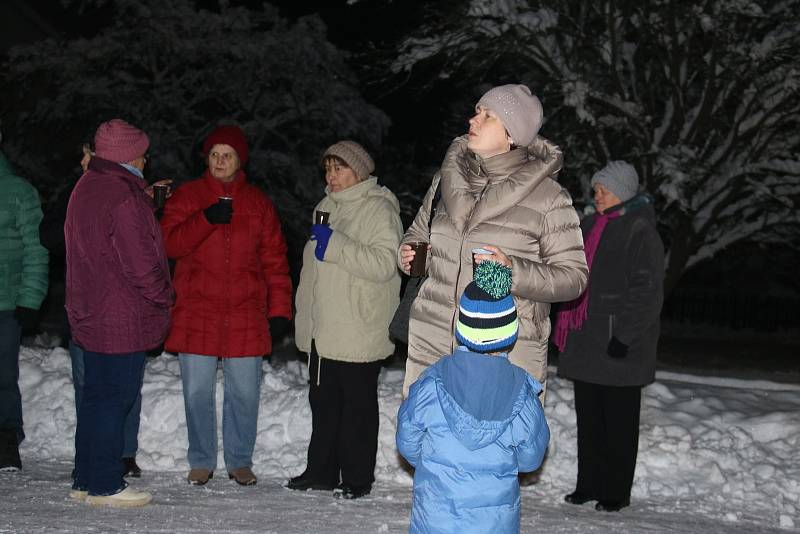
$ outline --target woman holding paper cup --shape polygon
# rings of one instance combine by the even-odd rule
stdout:
[[[326,182],[325,196],[316,207],[310,241],[306,244],[296,298],[295,339],[298,349],[309,356],[309,400],[312,412],[312,431],[305,472],[288,481],[287,488],[298,490],[334,490],[335,495],[348,499],[358,498],[370,493],[374,478],[379,420],[377,392],[377,380],[382,360],[393,353],[394,347],[388,335],[388,326],[399,301],[400,277],[395,264],[395,255],[402,233],[398,199],[371,175],[374,169],[373,160],[362,146],[352,141],[341,141],[327,148],[322,159]]]
[[[538,134],[544,112],[539,100],[525,85],[503,85],[489,90],[478,101],[466,135],[456,138],[450,146],[415,218],[405,235],[397,254],[398,265],[407,275],[415,255],[408,243],[416,241],[429,242],[425,280],[411,308],[404,393],[427,367],[454,350],[454,327],[458,309],[458,297],[472,279],[473,263],[491,259],[512,268],[512,293],[519,315],[519,338],[509,355],[511,362],[523,368],[544,385],[546,380],[548,338],[550,333],[549,309],[551,303],[573,299],[583,291],[587,282],[587,269],[579,221],[568,192],[554,180],[562,165],[562,150]],[[438,186],[442,197],[437,206],[430,206]],[[435,213],[429,233],[429,217],[435,207]],[[473,249],[482,249],[491,253],[472,253]]]
[[[202,146],[208,167],[203,176],[179,187],[166,204],[161,222],[167,254],[176,260],[174,280],[178,300],[172,310],[172,328],[165,343],[166,349],[179,354],[189,441],[188,460],[191,468],[186,480],[193,485],[203,485],[212,477],[217,465],[217,442],[215,395],[218,359],[222,360],[224,376],[223,433],[224,458],[229,477],[241,485],[253,485],[258,480],[252,470],[252,458],[257,430],[263,355],[270,354],[276,330],[285,330],[292,313],[291,300],[292,290],[285,243],[276,209],[268,197],[256,186],[249,184],[242,168],[247,161],[247,144],[242,130],[236,126],[220,126],[209,135]]]

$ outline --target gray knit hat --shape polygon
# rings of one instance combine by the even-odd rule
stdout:
[[[375,167],[374,162],[365,149],[359,144],[350,140],[344,140],[331,145],[325,152],[322,159],[328,156],[335,156],[343,160],[355,173],[361,181],[365,180],[374,171]]]
[[[493,88],[483,95],[476,106],[482,106],[491,110],[499,117],[516,146],[528,146],[536,137],[542,124],[543,112],[541,103],[537,97],[533,95],[527,86],[518,84],[510,84]]]
[[[623,202],[631,199],[637,194],[638,190],[639,179],[638,174],[635,168],[627,162],[619,160],[610,162],[592,176],[591,181],[592,186],[598,183],[603,185]]]

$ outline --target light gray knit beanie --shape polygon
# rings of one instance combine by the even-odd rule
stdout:
[[[593,186],[598,183],[603,185],[623,202],[629,200],[635,196],[638,191],[639,179],[637,171],[633,166],[626,162],[621,160],[611,161],[604,167],[595,173],[591,179],[591,185]]]
[[[527,86],[519,84],[510,84],[492,88],[482,96],[476,106],[483,106],[494,112],[500,119],[516,146],[529,146],[536,137],[542,124],[543,114],[543,109],[540,101],[530,90]]]
[[[355,173],[361,182],[369,177],[375,168],[374,162],[365,149],[359,144],[350,140],[345,140],[336,143],[328,148],[323,155],[323,163],[326,156],[335,156],[343,160]]]

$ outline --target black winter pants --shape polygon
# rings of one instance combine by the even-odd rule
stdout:
[[[629,501],[637,457],[641,398],[641,386],[618,387],[594,384],[575,380],[574,385],[578,440],[578,473],[576,491],[584,493],[602,501]]]
[[[357,363],[343,362],[319,357],[313,342],[309,366],[310,387],[309,398],[312,414],[312,433],[308,451],[306,474],[320,482],[336,486],[340,481],[340,471],[342,484],[358,487],[371,486],[374,481],[378,436],[379,418],[377,388],[377,381],[382,362]]]

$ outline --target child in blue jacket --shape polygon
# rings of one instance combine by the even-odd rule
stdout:
[[[461,298],[456,337],[460,345],[453,354],[442,358],[425,372],[412,386],[398,413],[396,442],[399,451],[415,468],[410,533],[519,533],[520,497],[518,472],[530,472],[540,467],[549,439],[549,431],[538,396],[543,387],[524,370],[510,363],[506,354],[517,338],[518,322],[514,301],[510,294],[511,269],[494,262],[484,261],[477,266],[474,281],[467,286]]]

